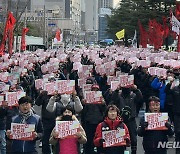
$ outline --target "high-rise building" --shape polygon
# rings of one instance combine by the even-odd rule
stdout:
[[[113,8],[113,0],[99,0],[98,3],[98,8],[99,12],[98,19],[99,19],[98,28],[99,32],[98,30],[98,40],[101,40],[109,38],[107,31],[108,26],[107,28],[107,26],[108,22],[107,24],[107,20],[106,16],[109,15],[110,17],[111,13],[111,9]]]
[[[113,0],[99,0],[98,3],[98,8],[113,8]]]
[[[97,41],[98,31],[98,1],[96,0],[85,0],[85,10],[86,8],[85,17],[85,32],[86,34],[85,33],[86,41],[87,43]]]
[[[25,18],[32,23],[34,22],[32,21],[41,21],[42,24],[46,25],[44,28],[47,33],[51,32],[55,33],[55,29],[60,28],[63,32],[64,35],[71,35],[70,41],[74,42],[73,38],[74,39],[77,39],[76,34],[77,36],[80,32],[81,28],[81,0],[31,0],[29,4],[30,8],[26,10],[28,11],[27,12],[23,14],[21,20],[25,20],[23,19]]]

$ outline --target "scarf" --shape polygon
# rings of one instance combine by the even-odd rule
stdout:
[[[33,115],[33,111],[32,110],[28,111],[30,112],[24,113],[20,111],[19,112],[19,113],[21,117],[22,118],[20,123],[25,124],[26,124],[26,122],[29,117]]]

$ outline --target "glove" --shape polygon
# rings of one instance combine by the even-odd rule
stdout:
[[[105,140],[101,138],[99,141],[100,145],[103,146],[103,142],[105,142]]]
[[[48,92],[43,90],[42,92],[41,90],[40,96],[43,96],[48,94]]]
[[[126,144],[126,146],[130,146],[130,139],[129,138],[125,138]]]
[[[148,127],[148,122],[145,121],[143,124],[143,127],[146,128]]]
[[[166,122],[165,125],[169,130],[171,128],[171,124],[168,122]]]

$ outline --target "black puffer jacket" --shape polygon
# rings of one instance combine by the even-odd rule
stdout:
[[[55,121],[56,115],[55,111],[53,112],[48,112],[46,109],[46,107],[49,101],[50,98],[51,97],[46,94],[40,94],[37,98],[35,102],[36,105],[41,106],[42,104],[41,116],[43,121],[44,120],[51,120]]]
[[[138,134],[138,136],[143,137],[143,147],[145,151],[157,151],[158,143],[159,141],[164,142],[168,141],[168,135],[170,136],[174,134],[173,128],[171,127],[170,129],[166,130],[145,130],[144,125],[144,120],[145,122],[144,116],[140,121],[139,127],[137,132]],[[161,150],[161,148],[158,149]]]
[[[179,104],[180,96],[180,85],[178,86],[177,86],[172,89],[173,101],[173,110],[174,114],[176,114],[180,115],[180,102]]]
[[[7,109],[6,109],[2,107],[0,107],[0,130],[5,130],[6,128],[6,123],[5,118],[7,114]]]

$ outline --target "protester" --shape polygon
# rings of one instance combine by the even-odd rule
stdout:
[[[109,105],[105,113],[105,117],[104,121],[99,124],[98,125],[96,129],[94,140],[94,142],[95,146],[99,147],[98,152],[98,153],[103,154],[124,154],[124,152],[126,148],[126,146],[129,146],[130,142],[130,138],[128,129],[126,125],[125,125],[120,117],[120,112],[118,108],[114,105]],[[123,141],[125,140],[126,144],[125,142],[126,145],[118,146],[107,147],[103,147],[103,143],[105,142],[104,138],[102,136],[102,132],[113,130],[122,130],[120,129],[125,129],[125,135],[123,137]]]
[[[72,106],[76,113],[79,113],[83,108],[83,107],[79,98],[77,95],[76,91],[75,91],[71,94],[73,95],[68,94],[64,94],[60,95],[57,94],[51,97],[48,104],[46,108],[48,110],[46,111],[53,112],[56,110],[56,111],[58,110],[59,111],[64,107],[68,105]]]
[[[0,106],[0,153],[2,154],[6,154],[6,136],[5,138],[6,134],[6,122],[7,110],[7,106],[6,108],[3,104],[3,106]]]
[[[32,101],[29,97],[25,96],[25,97],[20,98],[18,102],[19,104],[19,113],[18,115],[13,117],[11,123],[24,124],[33,124],[35,125],[35,129],[33,133],[32,132],[33,140],[28,141],[24,140],[13,139],[12,146],[11,150],[12,149],[11,153],[14,154],[37,154],[36,145],[36,141],[42,137],[43,130],[42,123],[40,117],[32,112],[31,107]],[[11,133],[11,128],[8,128],[6,134],[9,139],[12,132]]]
[[[180,142],[180,102],[179,104],[180,96],[180,84],[174,87],[173,86],[171,90],[171,82],[168,86],[167,84],[166,91],[166,93],[167,91],[169,95],[169,92],[172,96],[172,102],[173,102],[172,106],[174,121],[174,126],[175,136],[175,140],[178,142]],[[180,153],[180,149],[177,148],[176,150],[176,154]]]
[[[131,144],[131,154],[136,154],[137,148],[137,135],[136,126],[137,128],[136,122],[136,118],[135,120],[136,114],[136,104],[141,102],[143,98],[141,91],[139,89],[138,90],[136,85],[134,85],[130,88],[131,87],[123,87],[121,88],[122,90],[120,93],[118,89],[117,90],[113,92],[111,99],[112,99],[112,103],[118,107],[122,113],[121,114],[123,120],[127,126],[130,134]]]
[[[151,84],[151,87],[155,89],[158,89],[159,91],[160,105],[161,112],[162,111],[164,111],[165,101],[166,97],[165,88],[165,81],[164,77],[159,77],[161,78],[156,77],[156,79],[155,77]]]
[[[59,134],[54,128],[51,134],[50,141],[51,144],[55,146],[54,154],[78,154],[79,152],[79,145],[77,144],[82,144],[86,143],[87,140],[85,132],[81,125],[79,130],[75,135],[75,137],[67,138],[58,138],[58,134]],[[78,119],[74,116],[75,112],[74,109],[70,106],[68,105],[61,110],[61,115],[63,115],[58,117],[57,116],[56,121],[77,121],[79,123]]]
[[[163,143],[168,141],[168,139],[167,135],[172,136],[174,133],[173,128],[169,122],[166,122],[165,125],[167,128],[167,130],[146,130],[147,126],[148,128],[148,123],[149,122],[145,121],[144,116],[140,121],[140,122],[138,130],[138,135],[141,137],[143,137],[143,146],[145,153],[146,154],[167,154],[167,149],[165,148],[158,148],[158,143],[161,141]],[[154,96],[153,96],[149,98],[149,112],[152,113],[160,113],[160,99]]]
[[[84,102],[83,105],[83,109],[81,115],[81,119],[82,125],[85,130],[87,137],[87,142],[84,146],[84,150],[85,154],[94,154],[94,147],[93,140],[97,125],[101,122],[103,121],[104,114],[106,107],[105,101],[103,99],[102,104],[86,104],[85,100],[83,98],[82,102]],[[91,91],[98,91],[99,89],[99,85],[95,84],[93,84],[91,88]]]
[[[41,106],[42,106],[41,110],[41,114],[42,122],[44,130],[44,134],[45,134],[47,135],[43,135],[42,140],[42,153],[45,154],[51,154],[51,149],[49,143],[49,138],[53,128],[54,128],[55,124],[55,119],[57,116],[55,112],[48,112],[46,109],[48,103],[51,96],[47,95],[47,91],[41,91],[35,102],[36,105]]]

